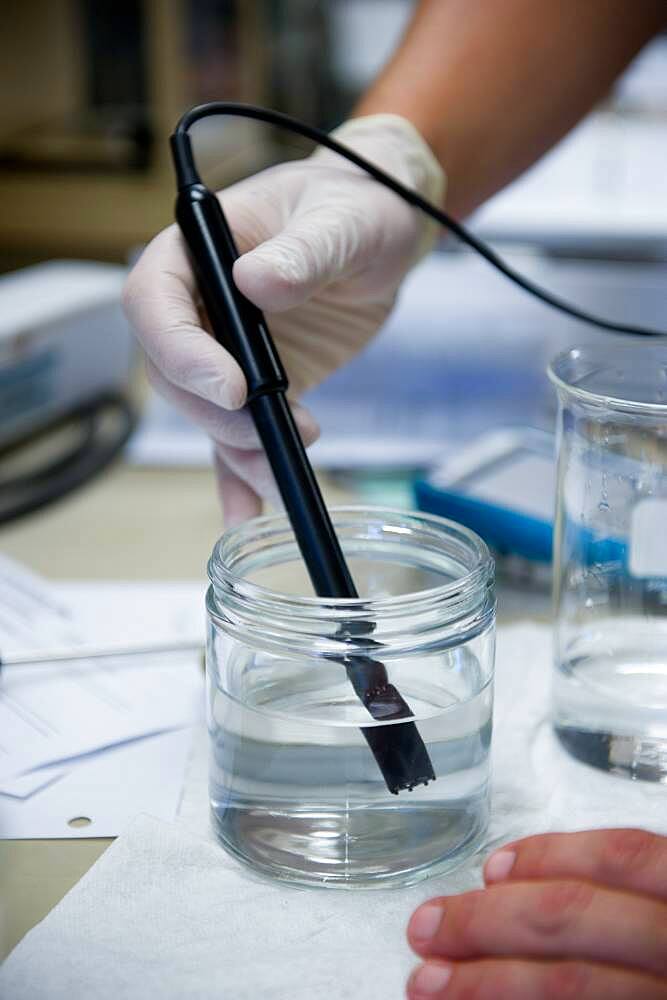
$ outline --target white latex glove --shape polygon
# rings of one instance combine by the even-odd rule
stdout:
[[[305,444],[313,443],[319,430],[311,414],[295,402],[305,390],[314,386],[360,351],[382,324],[394,302],[398,286],[405,273],[434,242],[437,227],[395,195],[333,152],[320,147],[308,158],[271,168],[226,189],[220,196],[241,255],[232,272],[238,288],[267,315],[268,324],[289,377],[292,408]],[[244,409],[246,382],[236,361],[208,333],[184,245],[178,227],[170,226],[151,242],[128,278],[123,302],[147,355],[148,377],[154,387],[207,431],[214,441],[216,470],[228,526],[258,512],[263,498],[276,501],[277,491],[248,412]],[[407,120],[395,115],[379,115],[349,120],[332,135],[432,201],[443,202],[444,174],[424,140]]]

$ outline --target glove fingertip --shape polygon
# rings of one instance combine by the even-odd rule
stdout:
[[[241,409],[245,406],[247,399],[247,386],[245,380],[242,376],[238,378],[232,376],[225,382],[222,394],[224,401],[224,408],[230,411],[236,411]]]
[[[293,414],[304,443],[307,447],[314,443],[320,436],[320,426],[310,411],[301,405],[292,403],[291,405]]]
[[[250,486],[231,471],[226,465],[217,449],[214,453],[214,463],[219,497],[222,504],[225,530],[236,526],[244,521],[261,513],[262,507],[262,501]]]
[[[234,281],[241,292],[260,309],[269,312],[280,312],[300,305],[308,298],[310,287],[300,274],[295,262],[287,269],[284,261],[280,264],[263,252],[252,250],[235,261],[233,272]]]

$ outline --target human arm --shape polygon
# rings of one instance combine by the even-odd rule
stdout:
[[[616,78],[650,38],[667,25],[667,6],[663,0],[520,0],[421,0],[404,38],[391,60],[354,110],[357,115],[371,115],[389,110],[410,120],[432,148],[448,176],[447,208],[455,216],[463,217],[532,164],[578,122],[605,95]]]

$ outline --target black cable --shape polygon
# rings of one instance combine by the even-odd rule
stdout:
[[[12,445],[0,448],[0,525],[31,513],[67,495],[107,467],[122,451],[137,423],[137,413],[128,400],[120,394],[109,393],[84,403],[44,429]],[[2,475],[3,460],[10,459],[28,445],[38,445],[55,432],[65,429],[71,425],[75,426],[78,433],[77,441],[66,452],[39,469],[5,479]]]
[[[536,284],[509,265],[490,247],[447,213],[404,185],[358,154],[331,137],[328,133],[283,113],[253,105],[222,101],[209,103],[192,108],[182,116],[176,128],[173,144],[180,185],[194,183],[197,176],[192,159],[192,153],[187,132],[196,122],[206,117],[224,115],[255,119],[302,136],[331,150],[354,164],[409,203],[450,231],[461,241],[485,259],[511,281],[542,302],[577,320],[614,333],[641,336],[666,336],[667,332],[638,325],[619,323],[596,316],[562,299]]]

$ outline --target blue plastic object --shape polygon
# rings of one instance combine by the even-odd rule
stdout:
[[[432,485],[428,480],[421,479],[414,482],[414,494],[417,506],[420,510],[452,519],[474,530],[495,551],[504,555],[517,555],[532,561],[550,563],[552,556],[553,526],[551,522],[538,519],[508,508],[491,504],[478,498]]]

